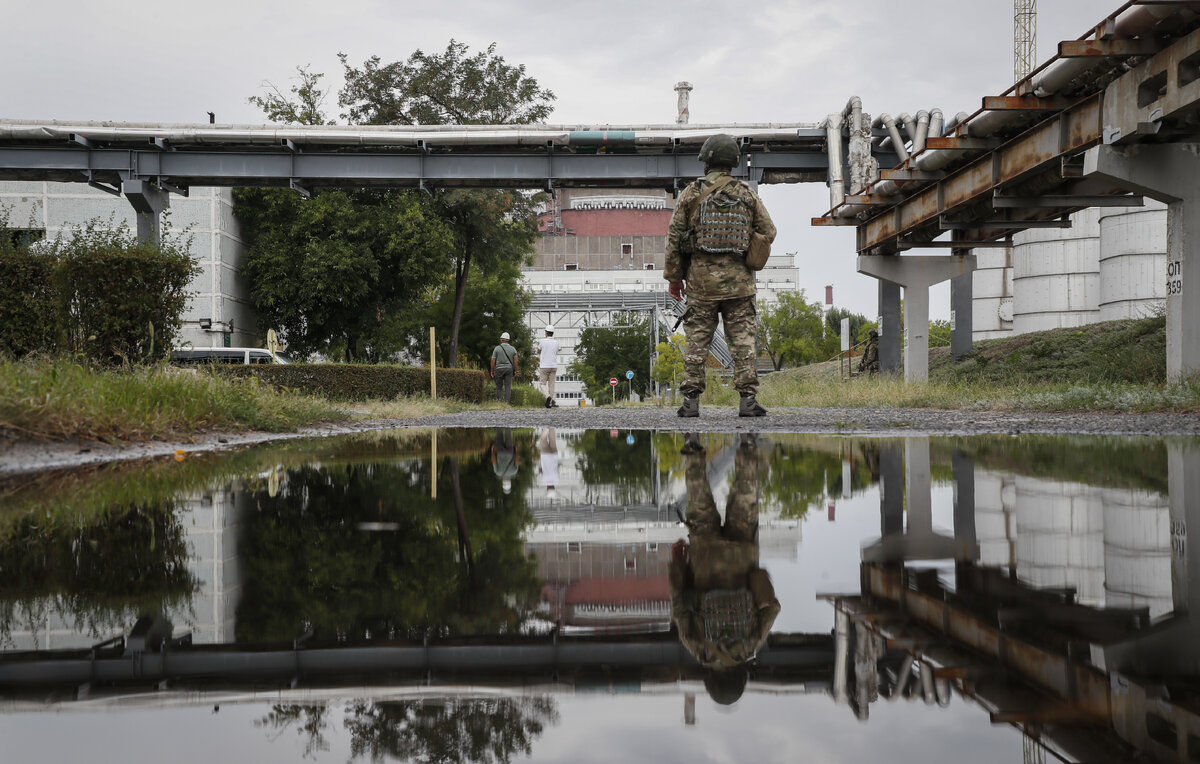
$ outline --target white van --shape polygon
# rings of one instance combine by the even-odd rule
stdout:
[[[273,359],[270,350],[258,348],[214,347],[212,348],[194,348],[174,350],[170,354],[170,362],[175,365],[188,366],[209,363],[248,365],[252,364],[291,363],[283,352],[277,351]]]

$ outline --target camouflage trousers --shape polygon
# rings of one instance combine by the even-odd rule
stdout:
[[[684,360],[685,379],[680,389],[686,395],[702,393],[706,386],[705,366],[719,318],[723,318],[726,338],[734,361],[734,387],[741,393],[758,393],[756,333],[756,297],[752,296],[716,301],[689,301],[688,317],[685,323],[687,346]]]
[[[747,543],[757,545],[759,520],[758,505],[758,464],[759,456],[757,447],[740,447],[735,456],[734,479],[727,498],[725,520],[723,524],[708,481],[706,457],[703,452],[689,454],[686,458],[685,487],[687,496],[686,523],[693,542],[706,538],[721,538],[727,541]],[[757,555],[757,548],[752,552]]]

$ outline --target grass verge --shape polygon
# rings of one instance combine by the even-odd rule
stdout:
[[[277,392],[252,380],[224,380],[211,375],[184,372],[168,367],[155,366],[116,371],[99,370],[65,360],[14,361],[0,361],[0,433],[16,437],[50,440],[80,439],[113,442],[186,437],[201,431],[255,429],[286,432],[316,422],[348,418],[346,412],[323,400]]]
[[[1079,328],[1061,329],[975,343],[974,352],[957,362],[951,361],[948,348],[931,349],[929,381],[910,384],[893,377],[854,377],[850,382],[842,382],[837,361],[764,375],[759,397],[767,406],[936,408],[982,410],[1103,411],[1134,412],[1200,412],[1200,378],[1170,385],[1165,382],[1165,319],[1157,318],[1108,322]]]

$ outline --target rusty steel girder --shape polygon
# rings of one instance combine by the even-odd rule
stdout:
[[[1078,153],[1100,143],[1103,136],[1103,95],[1097,92],[1004,144],[992,152],[980,157],[859,225],[857,250],[861,254],[892,254],[899,250],[897,239],[923,226],[936,225],[939,217],[990,197],[1001,187],[1059,167],[1063,157]]]

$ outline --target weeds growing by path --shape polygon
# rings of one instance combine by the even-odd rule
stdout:
[[[323,400],[277,392],[252,380],[229,380],[162,366],[139,367],[114,371],[100,370],[66,360],[13,361],[0,360],[0,433],[10,437],[57,440],[78,439],[112,442],[187,437],[204,430],[253,429],[285,431],[324,420],[347,418],[344,411]]]

